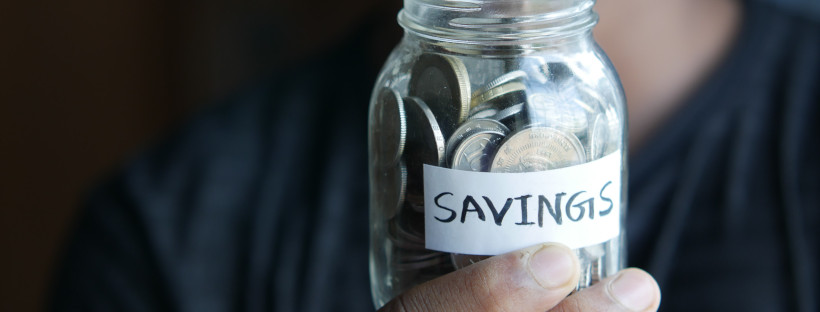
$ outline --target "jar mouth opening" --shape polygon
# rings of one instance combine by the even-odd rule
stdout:
[[[598,22],[598,16],[593,10],[594,0],[472,0],[405,0],[405,6],[397,17],[398,23],[408,32],[424,38],[438,41],[467,44],[513,45],[535,43],[539,41],[571,36],[590,30]]]

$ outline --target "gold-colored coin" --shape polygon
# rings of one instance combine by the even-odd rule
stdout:
[[[472,102],[474,108],[483,103],[491,103],[493,107],[504,108],[507,106],[520,103],[526,96],[525,92],[527,88],[523,82],[517,81],[512,81],[488,90],[474,97]]]
[[[509,93],[513,92],[526,90],[526,86],[523,82],[528,78],[527,73],[521,70],[517,70],[505,74],[493,80],[475,91],[472,96],[471,104],[471,108],[494,99]]]
[[[470,107],[470,84],[467,69],[461,60],[455,57],[438,54],[428,53],[421,55],[412,68],[408,92],[410,96],[418,97],[428,106],[439,123],[444,135],[449,136],[458,124],[467,118]]]

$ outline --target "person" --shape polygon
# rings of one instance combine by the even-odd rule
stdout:
[[[816,266],[820,215],[820,127],[820,24],[759,0],[672,0],[656,1],[622,0],[599,3],[601,22],[595,34],[620,73],[627,94],[630,117],[629,208],[627,225],[629,265],[646,269],[627,269],[588,289],[567,296],[578,277],[573,273],[578,261],[561,245],[545,244],[490,258],[412,289],[386,305],[384,311],[471,310],[559,311],[576,310],[648,311],[658,309],[663,294],[662,311],[817,311],[820,291]],[[286,70],[197,115],[162,144],[140,156],[91,195],[68,246],[52,294],[51,311],[371,311],[368,276],[367,147],[367,102],[382,54],[372,55],[367,47],[386,42],[379,18],[374,18],[336,49]]]

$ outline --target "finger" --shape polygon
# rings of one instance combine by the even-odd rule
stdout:
[[[654,279],[647,273],[642,270],[634,268],[629,268],[590,287],[574,294],[563,301],[551,311],[557,312],[572,311],[657,311],[661,298],[660,290]]]
[[[550,309],[567,296],[578,282],[580,272],[577,258],[567,247],[559,244],[543,244],[502,255],[492,257],[418,286],[390,301],[381,311],[536,311],[541,312]]]

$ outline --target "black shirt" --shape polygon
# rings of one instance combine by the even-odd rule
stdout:
[[[368,275],[367,105],[375,75],[361,48],[366,45],[357,38],[326,57],[276,73],[275,77],[195,117],[162,144],[140,156],[91,195],[67,249],[52,297],[52,310],[65,311],[372,311]],[[687,103],[630,161],[628,230],[629,264],[647,269],[660,283],[663,296],[661,311],[816,311],[818,307],[818,240],[820,215],[820,26],[765,5],[746,2],[742,32],[726,61]]]

